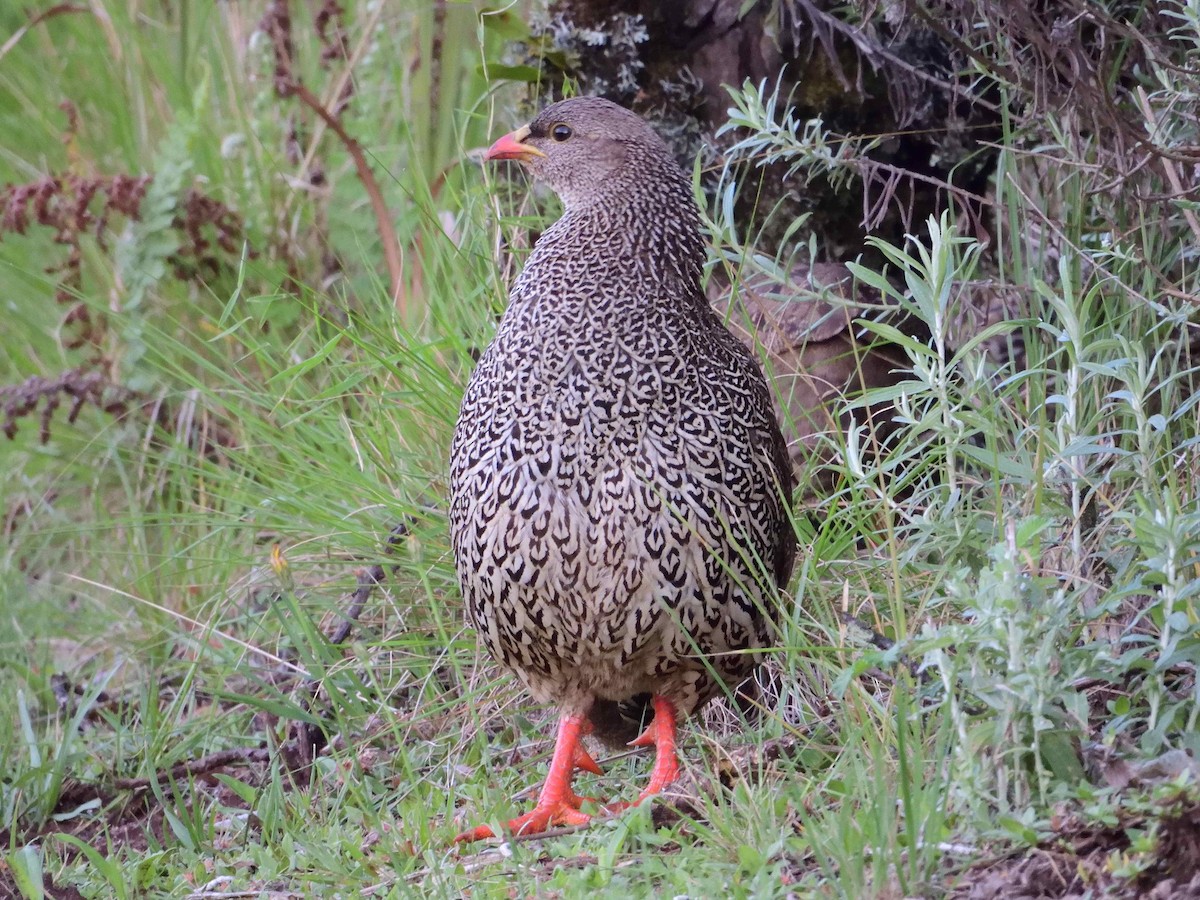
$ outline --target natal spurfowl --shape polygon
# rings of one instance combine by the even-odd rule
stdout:
[[[467,386],[453,440],[450,471],[451,537],[458,577],[471,620],[492,657],[516,674],[539,702],[556,704],[561,712],[553,760],[535,809],[508,822],[508,830],[523,834],[588,821],[570,784],[574,768],[600,771],[582,744],[582,736],[612,720],[614,704],[649,695],[655,718],[636,744],[655,746],[657,755],[649,784],[636,803],[677,778],[676,724],[722,690],[735,688],[757,665],[755,650],[769,643],[780,587],[788,581],[797,547],[788,512],[794,478],[766,384],[756,361],[720,322],[700,288],[705,251],[689,180],[652,129],[636,115],[603,99],[581,98],[552,104],[526,126],[500,139],[485,153],[486,160],[517,159],[562,199],[564,215],[542,234],[511,290],[507,311]],[[459,836],[459,841],[491,837],[492,829],[482,826]]]

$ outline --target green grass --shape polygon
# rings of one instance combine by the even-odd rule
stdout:
[[[1037,845],[1063,807],[1102,824],[1135,814],[1149,836],[1119,859],[1122,872],[1155,871],[1158,818],[1193,794],[1155,782],[1138,795],[1108,792],[1088,763],[1099,745],[1131,761],[1198,746],[1196,575],[1200,522],[1195,505],[1197,407],[1183,325],[1189,306],[1159,293],[1142,260],[1195,289],[1184,224],[1145,221],[1091,193],[1081,172],[1044,176],[1029,157],[1006,147],[997,184],[999,261],[1033,300],[1027,316],[999,328],[1024,337],[1026,369],[999,370],[954,335],[949,315],[982,252],[940,221],[900,248],[881,248],[907,289],[894,298],[931,329],[931,341],[912,344],[912,377],[889,395],[904,425],[880,458],[837,435],[834,487],[795,517],[802,548],[771,667],[777,686],[755,722],[718,709],[685,732],[685,768],[703,781],[726,775],[730,789],[701,792],[695,816],[666,822],[644,807],[567,836],[461,853],[449,842],[465,825],[500,821],[532,796],[549,755],[549,715],[481,656],[462,615],[449,553],[443,502],[449,438],[472,357],[487,341],[514,265],[499,240],[524,234],[500,186],[467,156],[510,125],[519,91],[484,79],[508,32],[467,4],[448,4],[439,64],[431,65],[432,4],[348,4],[350,59],[322,69],[313,26],[296,4],[296,75],[324,100],[349,71],[356,89],[345,121],[371,161],[402,252],[406,309],[391,301],[376,219],[343,145],[296,102],[273,94],[268,43],[243,4],[133,2],[56,16],[28,31],[0,62],[0,184],[60,176],[156,175],[155,214],[80,236],[80,281],[65,292],[98,323],[93,341],[77,348],[55,292],[67,250],[36,224],[0,241],[1,385],[93,365],[141,393],[120,417],[89,403],[68,423],[69,398],[53,415],[43,444],[36,413],[0,444],[0,785],[0,876],[37,898],[41,876],[91,896],[185,896],[196,890],[292,892],[295,896],[787,896],[939,896],[969,862]],[[193,185],[237,214],[245,233],[200,280],[173,276],[182,192]],[[617,756],[579,790],[629,800],[648,768],[646,757]],[[387,573],[341,647],[325,637],[347,613],[359,572],[378,563]],[[738,238],[757,227],[729,221],[718,202],[711,223],[722,258],[753,260]],[[301,725],[321,725],[330,742],[309,767],[296,762]],[[795,750],[731,778],[729,759],[784,742]],[[285,144],[297,121],[301,157],[318,161],[325,178],[314,187]],[[188,774],[187,764],[225,750],[244,754],[210,775]],[[843,611],[897,640],[878,650],[844,622]],[[1040,210],[1066,210],[1050,240],[1031,236]],[[64,98],[79,111],[79,128],[68,134]],[[0,21],[11,34],[25,19],[7,8]],[[409,532],[387,553],[388,533],[403,521]],[[732,165],[722,184],[754,180]]]

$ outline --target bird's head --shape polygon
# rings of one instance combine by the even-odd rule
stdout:
[[[646,165],[663,164],[678,171],[667,147],[657,134],[641,117],[614,103],[597,97],[580,97],[555,103],[547,107],[529,123],[497,140],[484,155],[485,160],[517,159],[537,178],[557,193],[568,210],[582,208],[598,201],[629,190],[632,178],[647,174]]]

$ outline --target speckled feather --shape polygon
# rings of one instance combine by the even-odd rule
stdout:
[[[509,306],[492,343],[482,355],[464,396],[451,451],[451,537],[460,584],[472,622],[492,656],[515,673],[538,700],[585,714],[596,701],[622,701],[646,692],[670,696],[683,716],[754,670],[756,655],[743,652],[769,643],[779,587],[790,575],[796,545],[785,508],[792,490],[791,468],[763,376],[756,362],[713,313],[700,290],[704,248],[688,180],[652,129],[634,114],[605,101],[581,98],[549,106],[529,127],[535,145],[557,122],[570,125],[579,139],[566,164],[541,174],[564,199],[565,214],[542,235],[510,292]]]

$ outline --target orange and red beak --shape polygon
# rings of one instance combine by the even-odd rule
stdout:
[[[484,161],[515,159],[528,164],[534,157],[544,157],[545,153],[530,145],[524,143],[530,134],[530,128],[526,125],[515,131],[501,137],[486,151],[483,157]]]

